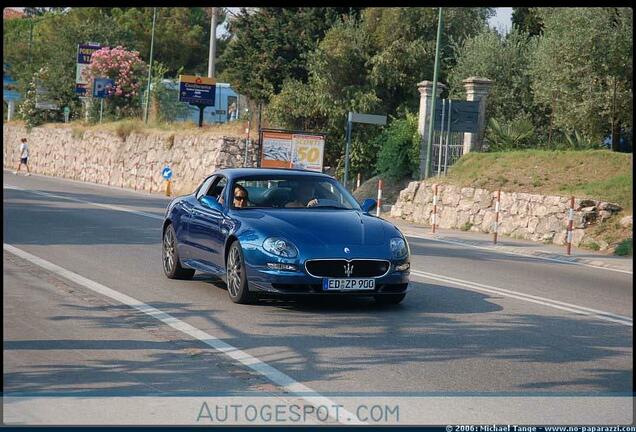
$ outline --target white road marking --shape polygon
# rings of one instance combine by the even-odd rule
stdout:
[[[143,302],[82,276],[11,245],[3,243],[3,249],[32,263],[86,288],[140,311],[160,321],[181,332],[201,341],[207,345],[260,374],[275,384],[280,386],[290,393],[298,396],[315,406],[324,406],[329,408],[329,416],[344,424],[367,424],[358,420],[355,415],[345,410],[342,406],[318,393],[314,390],[296,381],[287,375],[257,358],[225,342],[220,339]]]
[[[422,277],[449,283],[453,283],[476,290],[494,293],[554,308],[588,316],[629,326],[633,326],[633,321],[631,318],[558,301],[486,285],[475,282],[458,279],[447,276],[431,273],[423,272],[415,269],[411,269],[411,274]],[[122,207],[98,203],[36,191],[11,186],[11,188],[42,195],[104,207],[114,210],[127,212],[157,219],[163,219],[163,217]],[[490,248],[465,244],[451,241],[411,235],[406,236],[447,243],[456,244],[463,246],[469,246],[481,249],[493,250]],[[511,255],[518,255],[564,263],[564,261],[530,255],[525,255],[502,251],[501,253],[507,253]],[[631,272],[587,265],[589,267],[599,268],[631,274]],[[570,262],[573,264],[584,265],[580,263]],[[5,184],[4,188],[9,188]]]
[[[559,301],[537,296],[526,294],[475,282],[469,281],[417,270],[411,269],[411,274],[420,277],[457,285],[484,292],[492,293],[542,305],[566,311],[584,315],[598,319],[633,327],[633,319],[629,317],[589,308]]]
[[[590,268],[599,269],[623,273],[633,275],[632,271],[606,267],[598,266],[591,264],[579,262],[573,260],[552,258],[538,255],[526,254],[519,252],[509,251],[497,249],[491,247],[474,245],[473,244],[461,242],[436,238],[413,234],[409,234],[406,230],[401,230],[406,237],[416,238],[421,239],[438,242],[485,250],[491,252],[538,259],[565,264],[572,264]]]
[[[155,219],[160,220],[164,220],[164,217],[158,215],[114,205],[98,203],[80,199],[38,191],[27,189],[20,188],[15,186],[3,185],[3,189],[9,189],[18,190],[31,193],[42,196],[56,198],[80,203],[92,205],[99,207],[106,208],[112,210],[130,213]]]

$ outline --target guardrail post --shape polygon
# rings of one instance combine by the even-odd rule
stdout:
[[[432,232],[435,233],[436,229],[436,221],[437,223],[436,216],[437,205],[438,191],[438,186],[436,183],[434,186],[433,204],[432,225]]]
[[[377,204],[376,215],[378,217],[380,216],[382,201],[382,193],[383,183],[382,179],[379,179],[378,186]]]
[[[495,246],[497,244],[498,228],[499,219],[500,205],[500,190],[498,190],[497,193],[497,198],[495,206],[495,214],[496,212],[494,227],[494,242]]]
[[[571,253],[572,234],[574,214],[574,196],[572,196],[570,202],[570,208],[568,212],[568,219],[567,236],[566,240],[567,246],[567,255],[570,255]]]

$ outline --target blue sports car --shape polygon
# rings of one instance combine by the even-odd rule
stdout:
[[[174,198],[167,207],[163,226],[162,256],[164,273],[170,279],[191,279],[196,270],[217,275],[225,281],[231,300],[237,303],[250,303],[261,293],[281,295],[372,295],[378,303],[397,304],[403,300],[408,289],[410,260],[409,246],[404,236],[394,225],[368,213],[377,203],[372,199],[366,199],[361,206],[341,184],[331,176],[308,171],[284,169],[234,168],[221,170],[205,179],[193,194]]]

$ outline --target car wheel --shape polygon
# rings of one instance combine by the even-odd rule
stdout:
[[[229,296],[232,301],[236,303],[243,304],[251,303],[254,299],[253,294],[249,292],[246,271],[242,249],[239,242],[235,240],[230,247],[228,254],[226,266],[227,280],[227,287]]]
[[[398,304],[405,298],[406,294],[402,293],[404,294],[390,294],[378,295],[374,296],[375,301],[379,304],[384,305],[391,305]]]
[[[165,228],[162,245],[162,257],[164,273],[170,279],[192,279],[195,273],[195,269],[187,269],[182,267],[180,261],[177,250],[177,246],[176,235],[172,223]]]

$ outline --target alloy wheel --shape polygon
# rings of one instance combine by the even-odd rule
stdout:
[[[167,273],[171,273],[174,269],[175,261],[175,251],[174,236],[171,229],[168,228],[164,235],[163,247],[164,251],[164,268]]]
[[[230,252],[227,269],[227,284],[229,292],[232,297],[238,297],[241,284],[241,261],[238,248],[237,247],[233,247]]]

